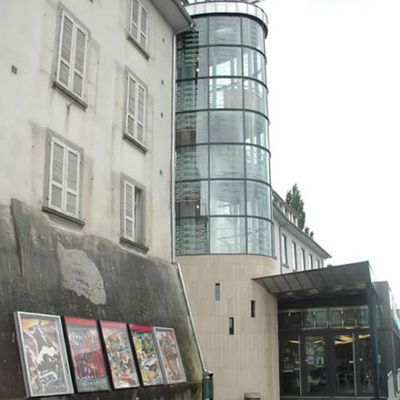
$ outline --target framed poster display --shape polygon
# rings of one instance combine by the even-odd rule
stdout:
[[[101,329],[111,373],[113,388],[115,389],[132,388],[140,386],[139,380],[131,347],[129,339],[127,326],[125,323],[102,321],[100,322]]]
[[[131,334],[136,356],[139,366],[143,386],[162,385],[164,381],[160,364],[157,354],[156,348],[152,331],[152,327],[130,324],[129,327]]]
[[[175,333],[174,328],[154,327],[154,331],[158,350],[161,357],[163,369],[166,380],[168,384],[186,382],[186,378]]]
[[[23,312],[16,312],[14,315],[15,319],[20,355],[27,396],[32,397],[69,394],[74,392],[68,363],[61,320],[60,316]]]
[[[69,317],[64,318],[67,334],[74,372],[76,388],[78,392],[82,392],[103,391],[110,390],[109,382],[103,356],[99,334],[95,320]]]

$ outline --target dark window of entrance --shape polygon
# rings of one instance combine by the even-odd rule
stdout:
[[[300,395],[300,343],[298,335],[292,335],[280,339],[280,365],[281,377],[280,381],[281,387],[281,393],[284,395]]]

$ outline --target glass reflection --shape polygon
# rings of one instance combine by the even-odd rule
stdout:
[[[209,19],[209,44],[240,44],[241,40],[240,17],[233,17],[217,16]]]
[[[282,395],[291,395],[300,396],[300,364],[299,337],[296,335],[288,337],[284,337],[279,340],[280,348],[281,391]]]
[[[211,253],[244,253],[246,250],[245,218],[233,217],[212,217],[210,220],[210,231]]]
[[[245,108],[250,110],[254,110],[267,115],[267,92],[265,86],[255,81],[249,80],[244,80],[244,100]]]
[[[264,84],[266,81],[266,70],[265,59],[263,55],[259,52],[255,50],[247,48],[243,48],[243,72],[244,76],[253,78],[262,81]]]
[[[219,46],[215,47],[209,47],[209,76],[235,76],[242,75],[241,48],[239,47],[226,47]]]
[[[240,111],[210,111],[210,142],[243,142],[243,113]]]
[[[268,154],[266,150],[253,146],[246,146],[246,174],[248,179],[255,179],[264,181],[269,183],[269,170],[268,172],[269,161]]]
[[[248,229],[247,233],[248,245],[248,253],[269,255],[272,254],[272,226],[270,222],[262,219],[256,218],[247,218],[247,223]]]
[[[210,206],[212,215],[245,215],[244,198],[244,181],[210,181]]]
[[[176,204],[176,217],[191,217],[204,215],[208,215],[208,181],[192,181],[190,182],[184,182],[176,183],[176,190],[175,194]]]
[[[203,143],[208,141],[208,112],[198,112],[196,113],[192,113],[178,114],[176,118],[176,141],[177,145],[185,145],[192,144]]]
[[[242,87],[242,81],[238,79],[221,78],[219,79],[209,79],[209,102],[210,108],[243,108]]]
[[[177,105],[176,103],[177,112],[184,111],[190,111],[198,109],[203,109],[208,107],[208,81],[205,79],[198,79],[200,80],[186,81],[178,82],[177,87]]]
[[[266,201],[270,195],[270,188],[265,184],[260,183],[256,182],[248,181],[247,184],[247,215],[257,216],[266,218],[271,219],[271,208]]]
[[[207,48],[201,48],[195,47],[193,48],[185,48],[178,50],[177,55],[177,77],[180,81],[180,79],[186,79],[195,78],[207,75]]]
[[[200,217],[198,218],[191,218],[177,219],[176,224],[176,249],[178,255],[191,254],[205,254],[209,253],[209,238],[208,217]]]
[[[177,149],[176,156],[176,180],[178,181],[182,180],[201,179],[208,177],[208,151],[207,146],[191,146],[189,147],[181,147]]]
[[[304,368],[305,369],[306,385],[305,390],[307,394],[323,394],[326,392],[327,378],[326,374],[325,351],[325,340],[323,336],[307,336],[304,338],[305,352],[305,356],[306,356]]]
[[[268,130],[268,121],[265,117],[253,112],[245,112],[245,137],[246,143],[258,145],[264,147],[269,148],[269,144],[268,139],[269,139]]]
[[[243,145],[211,145],[210,148],[210,178],[244,178]]]
[[[260,50],[264,53],[265,51],[265,44],[264,33],[263,29],[260,24],[253,20],[248,18],[242,18],[243,34],[243,45],[247,46],[254,47]]]

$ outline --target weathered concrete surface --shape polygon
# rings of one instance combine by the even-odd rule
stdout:
[[[137,323],[145,325],[175,327],[188,380],[187,384],[88,394],[72,395],[84,399],[178,399],[200,399],[201,369],[177,272],[174,266],[162,261],[139,256],[123,249],[119,245],[97,237],[84,235],[78,230],[62,230],[54,227],[47,215],[14,199],[10,205],[0,206],[0,288],[1,292],[0,313],[0,399],[23,398],[25,393],[13,318],[14,311],[24,311]]]

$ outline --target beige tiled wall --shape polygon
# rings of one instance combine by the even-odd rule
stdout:
[[[252,278],[280,273],[276,259],[261,256],[241,255],[213,255],[211,256],[195,256],[179,257],[178,261],[181,265],[202,348],[208,367],[214,374],[215,400],[243,400],[245,392],[260,392],[262,400],[277,400],[279,396],[279,388],[277,307],[276,300],[257,283]],[[221,283],[221,301],[215,301],[214,289],[217,282]],[[235,335],[229,335],[228,322],[229,317],[235,318]],[[250,318],[250,300],[256,300],[256,318]]]

